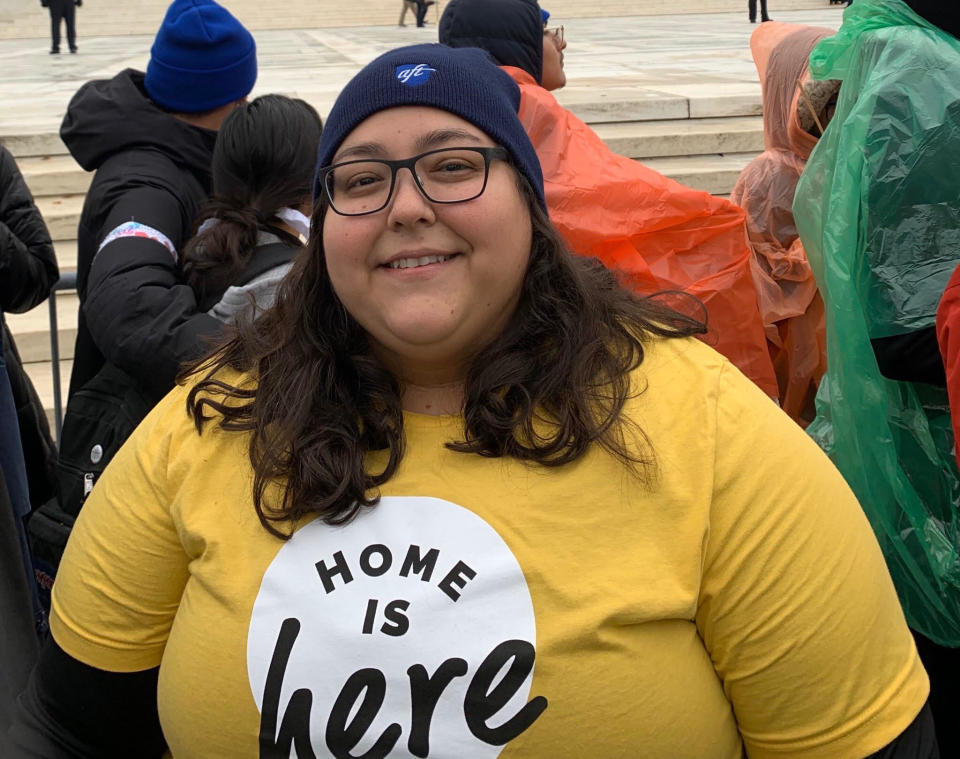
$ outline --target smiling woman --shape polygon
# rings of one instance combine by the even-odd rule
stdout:
[[[569,255],[546,214],[540,165],[517,116],[519,90],[480,50],[426,45],[393,50],[369,64],[341,92],[321,137],[311,240],[282,287],[276,306],[223,345],[153,412],[103,474],[78,521],[54,588],[51,643],[27,695],[19,736],[56,726],[89,756],[155,756],[159,748],[129,735],[90,736],[102,722],[157,725],[174,758],[201,757],[578,757],[702,759],[864,757],[890,743],[889,757],[933,757],[896,742],[925,733],[927,683],[869,525],[837,472],[804,433],[724,358],[690,336],[703,326],[654,299],[631,295],[597,261]],[[82,725],[56,719],[82,698]]]
[[[532,233],[530,215],[514,171],[507,162],[509,153],[464,119],[434,107],[406,106],[375,113],[352,130],[343,142],[333,166],[320,173],[330,208],[324,220],[323,243],[331,285],[342,304],[369,336],[372,349],[389,370],[404,380],[408,411],[458,414],[464,399],[458,390],[476,353],[503,331],[516,309],[529,261]],[[392,164],[364,161],[339,162],[339,157],[359,144],[384,156],[406,157],[428,145],[445,146]],[[443,400],[431,397],[430,387],[439,384],[449,389]],[[425,390],[423,400],[413,403],[413,396]]]

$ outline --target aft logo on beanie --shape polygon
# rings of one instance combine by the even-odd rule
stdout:
[[[419,64],[405,64],[396,67],[395,72],[396,78],[403,84],[414,87],[419,86],[428,82],[432,73],[437,70],[424,63]]]

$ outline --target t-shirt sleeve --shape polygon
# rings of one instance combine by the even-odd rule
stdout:
[[[109,464],[80,513],[69,540],[53,589],[50,625],[54,639],[67,654],[84,663],[107,671],[132,672],[158,666],[188,577],[188,557],[183,548],[171,513],[166,474],[173,436],[190,425],[185,411],[184,388],[177,388],[149,414]]]
[[[808,759],[851,759],[877,752],[907,728],[924,704],[930,689],[879,547],[864,513],[842,477],[816,445],[739,373],[725,364],[718,383],[714,496],[703,554],[703,577],[696,621],[736,717],[749,756],[754,759],[794,757]]]

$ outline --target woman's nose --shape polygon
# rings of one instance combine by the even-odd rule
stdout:
[[[431,221],[435,219],[432,203],[422,193],[411,170],[401,170],[397,172],[392,197],[389,202],[389,220],[390,225],[415,223],[419,221]]]

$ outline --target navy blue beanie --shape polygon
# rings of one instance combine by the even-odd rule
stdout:
[[[446,4],[438,26],[438,42],[451,47],[477,47],[488,52],[498,65],[518,67],[530,74],[538,84],[542,82],[544,31],[544,21],[542,11],[535,0],[449,0]]]
[[[174,0],[168,9],[153,44],[145,78],[145,87],[152,100],[162,107],[172,111],[184,113],[201,113],[246,97],[252,89],[257,77],[256,47],[252,35],[230,12],[212,0]]]
[[[486,52],[475,48],[450,48],[437,44],[423,44],[396,49],[382,55],[363,68],[342,90],[328,116],[320,139],[317,170],[328,166],[346,136],[365,119],[383,110],[401,106],[430,106],[455,114],[479,128],[509,152],[514,166],[530,183],[541,206],[546,210],[542,172],[538,158],[518,116],[520,92],[515,82],[492,61]],[[315,175],[314,199],[320,194],[319,178]]]

